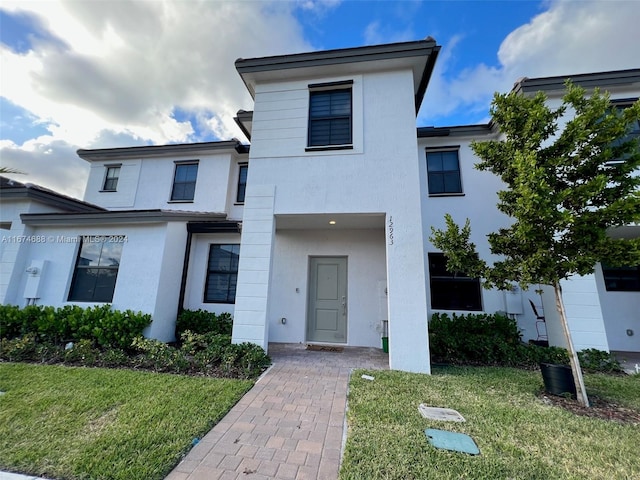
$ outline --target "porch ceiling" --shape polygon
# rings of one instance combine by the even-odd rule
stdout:
[[[325,229],[335,229],[339,230],[348,229],[383,229],[385,225],[385,214],[381,213],[342,213],[338,214],[279,214],[275,215],[277,230],[293,229],[302,230]],[[332,220],[336,224],[331,224]]]

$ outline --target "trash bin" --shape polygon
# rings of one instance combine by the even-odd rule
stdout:
[[[382,348],[384,353],[389,353],[388,332],[388,320],[382,320]]]

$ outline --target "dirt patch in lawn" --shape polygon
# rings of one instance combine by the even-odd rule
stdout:
[[[576,399],[552,395],[543,392],[540,396],[543,403],[560,407],[570,411],[577,415],[613,421],[625,424],[640,425],[640,411],[628,408],[595,396],[589,396],[591,407],[585,407],[579,404]]]

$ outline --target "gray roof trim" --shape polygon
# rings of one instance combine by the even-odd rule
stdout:
[[[26,199],[40,202],[59,209],[71,212],[104,212],[104,208],[67,196],[41,186],[29,183],[23,183],[4,177],[0,177],[0,199],[4,200],[17,199]]]
[[[547,77],[531,78],[523,78],[518,80],[514,85],[512,91],[519,93],[527,93],[541,91],[545,91],[564,90],[564,84],[567,79],[571,79],[573,83],[588,89],[598,87],[602,88],[626,85],[630,85],[640,83],[640,69],[629,69],[627,70],[622,70],[590,73]]]
[[[108,211],[89,213],[57,213],[35,214],[20,214],[22,222],[27,225],[40,226],[87,225],[126,224],[159,223],[165,223],[174,221],[185,222],[195,221],[199,222],[208,221],[226,221],[226,213],[196,212],[161,210],[128,210],[126,211]]]
[[[416,91],[415,99],[416,115],[419,110],[435,65],[440,48],[431,36],[423,40],[406,42],[328,50],[294,54],[246,59],[240,58],[235,61],[236,68],[251,95],[254,96],[253,88],[245,75],[258,73],[292,69],[319,67],[331,65],[342,65],[361,62],[375,62],[405,58],[426,57],[426,62],[420,76]]]
[[[328,65],[381,60],[430,54],[432,49],[436,48],[436,41],[430,37],[424,40],[379,45],[347,48],[266,57],[262,57],[246,59],[240,58],[236,60],[235,65],[237,70],[240,74],[267,71]]]
[[[77,154],[83,159],[89,161],[102,161],[123,158],[128,158],[146,156],[163,156],[179,154],[189,154],[200,153],[209,151],[234,150],[238,153],[247,153],[248,150],[246,145],[242,144],[239,140],[235,139],[225,141],[192,143],[144,146],[98,149],[81,149],[77,150]]]
[[[252,122],[253,118],[253,111],[239,110],[234,118],[234,120],[243,133],[250,142],[251,140],[251,132],[249,128],[245,125]]]
[[[418,138],[445,137],[462,137],[493,134],[497,132],[498,130],[493,122],[490,122],[486,124],[468,125],[445,127],[419,127],[417,130],[417,134]]]
[[[422,103],[425,94],[432,74],[435,67],[435,65],[441,46],[436,46],[434,40],[434,45],[430,53],[428,58],[427,63],[423,71],[422,77],[417,90],[415,97],[416,114],[417,116]]]

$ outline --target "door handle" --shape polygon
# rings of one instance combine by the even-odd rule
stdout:
[[[346,315],[347,311],[346,297],[344,296],[343,295],[342,299],[343,315]]]

